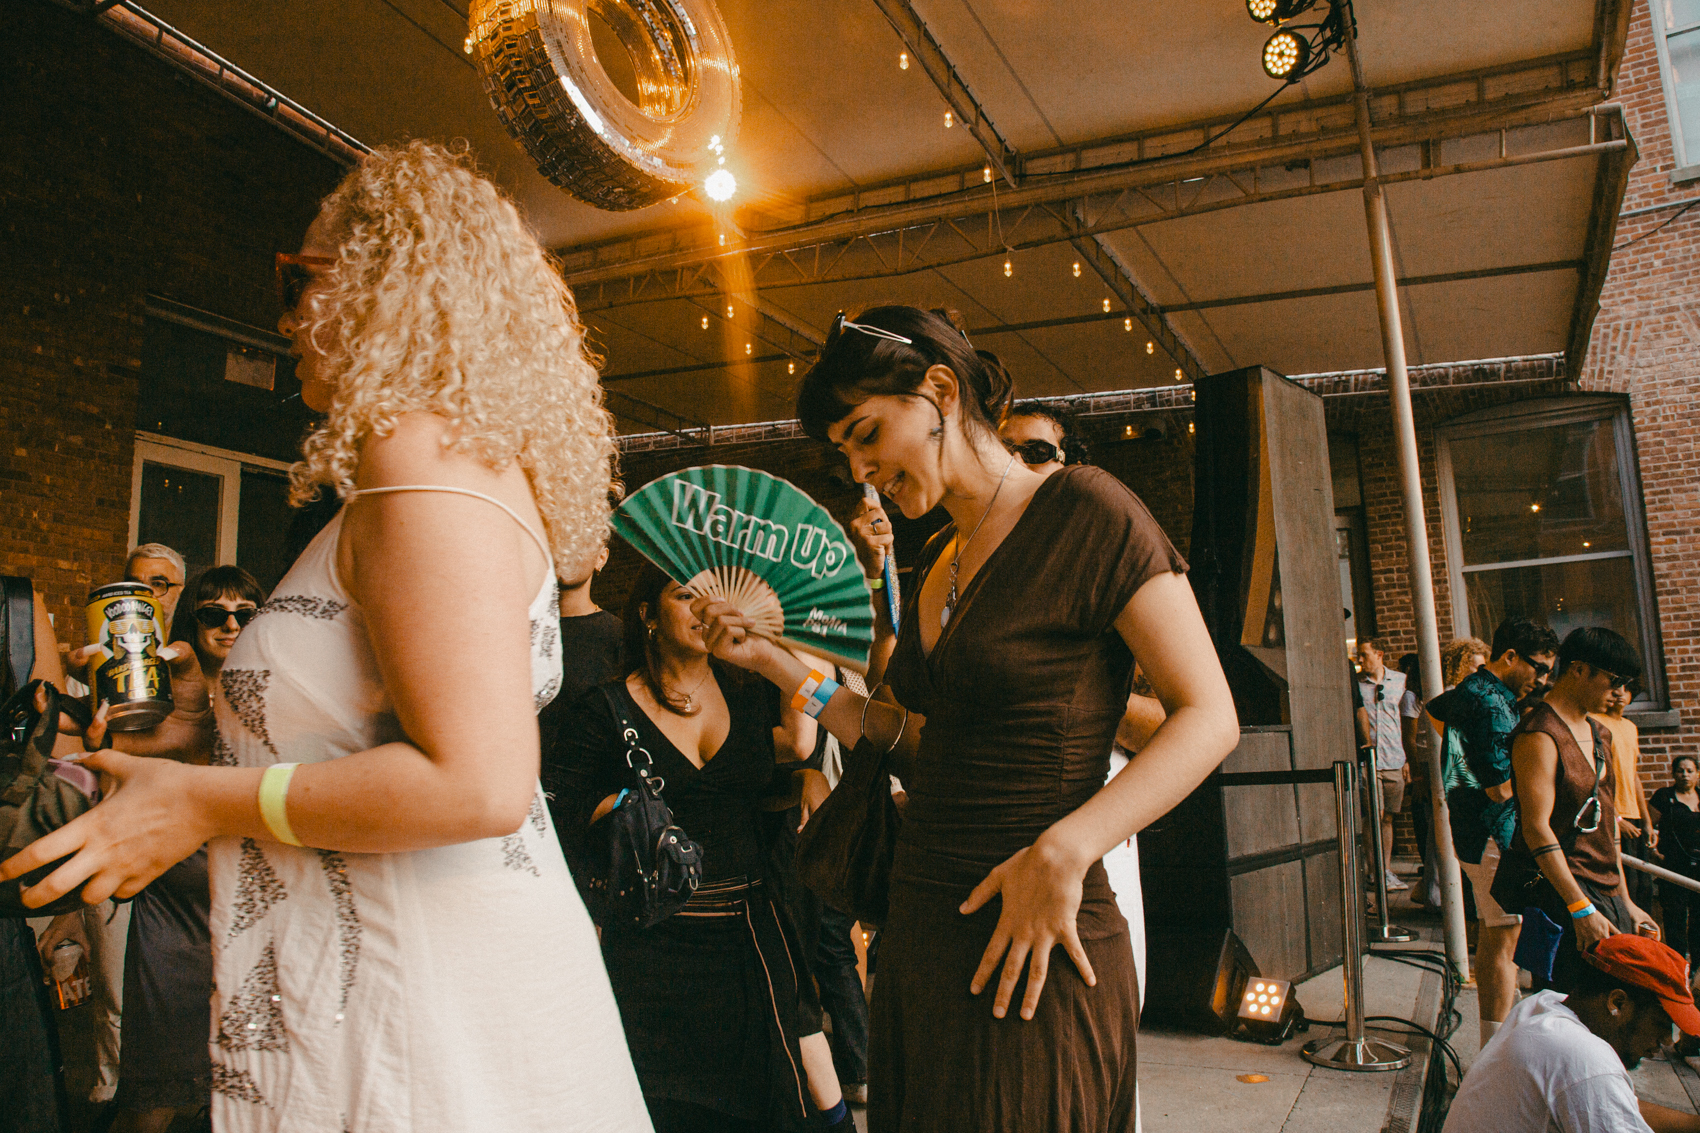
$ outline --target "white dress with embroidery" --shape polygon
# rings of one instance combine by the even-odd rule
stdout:
[[[431,1133],[561,1131],[645,1133],[651,1130],[593,928],[568,872],[539,789],[524,825],[509,836],[412,852],[373,854],[329,852],[249,839],[221,838],[210,843],[211,927],[216,979],[211,1026],[214,1128],[289,1133]],[[334,570],[341,512],[311,544],[238,640],[221,674],[214,762],[248,767],[334,759],[403,738],[377,667],[361,611],[341,585]],[[562,674],[552,572],[531,606],[532,689],[539,708],[553,698]]]

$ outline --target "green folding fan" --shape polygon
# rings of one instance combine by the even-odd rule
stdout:
[[[757,634],[837,661],[864,673],[874,633],[871,594],[844,529],[819,504],[789,482],[757,470],[738,466],[710,465],[684,469],[658,478],[632,494],[613,512],[613,529],[674,580],[699,594],[729,601],[755,622]]]

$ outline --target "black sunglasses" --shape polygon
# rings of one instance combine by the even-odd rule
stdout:
[[[1609,689],[1614,690],[1625,688],[1633,678],[1619,675],[1598,666],[1593,666],[1596,672],[1608,676],[1610,680]]]
[[[1029,465],[1038,465],[1062,460],[1062,450],[1053,443],[1039,438],[1012,445],[1013,450],[1023,462]]]
[[[239,629],[245,627],[259,611],[253,607],[244,607],[232,610],[216,605],[210,605],[194,609],[193,616],[199,625],[209,630],[213,630],[225,626],[229,618],[235,618]]]
[[[279,253],[276,258],[276,271],[278,295],[284,313],[296,311],[305,291],[318,273],[336,263],[335,258],[287,253]]]

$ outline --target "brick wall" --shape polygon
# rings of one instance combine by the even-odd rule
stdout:
[[[272,326],[278,318],[270,263],[276,251],[292,249],[341,171],[334,163],[90,21],[44,0],[8,4],[9,32],[0,54],[0,250],[0,573],[31,575],[47,598],[64,643],[81,643],[81,605],[90,586],[120,578],[128,535],[135,419],[145,334],[142,297],[150,292],[252,325]]]
[[[1700,607],[1700,543],[1695,534],[1700,508],[1700,322],[1694,307],[1700,296],[1695,270],[1700,264],[1700,208],[1685,212],[1672,208],[1621,220],[1586,364],[1584,389],[1628,394],[1642,480],[1649,541],[1672,708],[1682,711],[1681,727],[1642,732],[1641,772],[1650,785],[1669,782],[1669,760],[1678,753],[1700,755],[1700,644],[1695,640]],[[1700,198],[1700,180],[1673,186],[1669,178],[1676,164],[1648,5],[1636,4],[1617,89],[1640,153],[1623,204],[1624,211]]]

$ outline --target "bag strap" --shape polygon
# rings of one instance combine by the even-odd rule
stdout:
[[[598,687],[607,702],[621,730],[621,737],[626,746],[626,761],[636,777],[641,789],[652,798],[659,800],[665,785],[665,779],[655,772],[652,757],[640,743],[640,737],[624,707],[609,685],[603,685]]]
[[[0,677],[0,698],[7,697],[29,682],[35,663],[34,605],[33,587],[29,579],[15,576],[0,576],[0,589],[4,596],[3,610],[0,614],[0,641],[4,642],[6,670]]]

